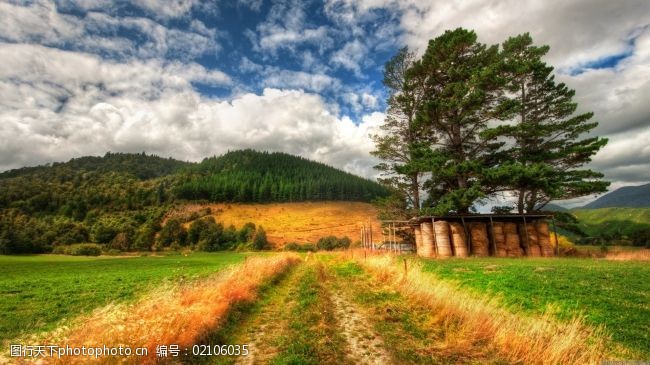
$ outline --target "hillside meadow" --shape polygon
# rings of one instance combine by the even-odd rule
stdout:
[[[216,220],[226,226],[233,225],[239,228],[248,222],[252,222],[266,230],[268,242],[279,249],[289,242],[305,243],[315,243],[322,237],[332,235],[339,237],[348,236],[353,242],[360,240],[360,231],[363,224],[372,224],[375,239],[381,236],[380,222],[376,219],[377,211],[375,207],[369,203],[355,202],[308,202],[286,203],[252,204],[187,204],[170,212],[167,217],[172,217],[200,211],[209,208]]]

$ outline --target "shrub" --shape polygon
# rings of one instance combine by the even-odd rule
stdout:
[[[55,246],[52,252],[56,254],[63,254],[75,256],[97,256],[101,255],[102,251],[102,246],[98,244],[90,243],[82,243],[84,244],[63,245]]]
[[[290,242],[292,243],[288,243],[284,246],[284,250],[288,251],[305,252],[313,252],[317,251],[317,250],[316,246],[310,243],[306,243],[302,244],[295,242]]]
[[[261,225],[257,230],[254,237],[253,242],[253,247],[258,250],[263,250],[268,248],[268,243],[265,231]]]
[[[344,248],[344,249],[349,248],[350,244],[351,244],[351,240],[346,236],[342,238],[338,238],[334,236],[329,236],[323,237],[317,242],[317,248],[320,250],[325,250],[329,251],[337,249]]]

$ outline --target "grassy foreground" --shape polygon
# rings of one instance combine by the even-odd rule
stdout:
[[[114,301],[130,301],[148,290],[166,281],[185,280],[205,276],[232,264],[242,262],[245,256],[238,253],[223,253],[215,254],[195,253],[188,256],[179,255],[156,257],[77,257],[53,255],[15,256],[0,256],[0,348],[4,348],[7,340],[14,338],[23,334],[49,330],[55,327],[61,320],[73,318],[81,314]]]
[[[426,271],[434,272],[439,278],[456,280],[463,288],[468,288],[477,293],[500,296],[502,302],[515,311],[533,314],[549,312],[562,320],[567,320],[577,315],[583,315],[586,323],[592,325],[603,325],[614,341],[630,350],[633,356],[644,359],[650,358],[650,265],[646,262],[626,261],[622,262],[588,259],[519,259],[478,258],[458,260],[421,260]]]

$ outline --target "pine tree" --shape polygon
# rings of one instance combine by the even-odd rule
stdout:
[[[385,65],[383,82],[389,93],[387,115],[381,127],[382,133],[372,136],[376,149],[370,153],[384,161],[374,167],[382,172],[381,182],[393,189],[400,195],[407,197],[410,207],[416,210],[420,208],[421,171],[413,167],[410,146],[416,139],[414,124],[417,111],[423,100],[423,84],[420,79],[414,77],[408,78],[407,73],[415,59],[415,54],[404,47]]]
[[[493,174],[492,169],[498,169],[497,149],[504,144],[485,137],[489,130],[487,121],[503,119],[509,115],[506,101],[503,97],[503,80],[501,73],[501,61],[497,46],[487,46],[478,42],[474,31],[458,28],[431,40],[422,59],[415,62],[407,74],[410,79],[424,80],[424,101],[417,111],[415,124],[419,127],[418,140],[409,146],[414,156],[413,163],[414,169],[431,172],[431,179],[425,184],[434,213],[442,214],[450,212],[467,213],[477,201],[493,193],[496,188],[483,178]]]
[[[508,87],[516,113],[515,124],[498,127],[496,133],[510,137],[514,140],[513,146],[507,150],[510,161],[505,164],[507,173],[503,175],[517,197],[517,208],[520,213],[539,210],[552,200],[567,199],[605,191],[610,183],[600,180],[604,174],[586,169],[580,169],[599,150],[607,143],[607,139],[598,137],[580,138],[583,134],[587,133],[597,126],[597,122],[590,122],[594,113],[575,114],[577,104],[572,100],[576,92],[562,83],[556,84],[552,73],[553,69],[540,59],[550,50],[548,46],[534,47],[532,37],[527,33],[509,39],[503,43],[504,64],[508,80]]]

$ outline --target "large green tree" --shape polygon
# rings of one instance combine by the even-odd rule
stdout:
[[[498,149],[504,144],[486,136],[490,130],[488,122],[508,118],[509,112],[507,100],[503,97],[505,80],[502,76],[501,57],[497,46],[488,46],[477,41],[477,35],[472,31],[459,28],[431,40],[421,60],[416,61],[407,73],[409,78],[424,80],[424,100],[416,112],[419,140],[410,146],[417,169],[425,169],[431,173],[431,178],[426,184],[433,212],[440,214],[449,212],[468,213],[475,202],[493,193],[497,187],[489,184],[485,177],[495,174],[489,170],[499,168]]]
[[[406,197],[410,208],[416,210],[420,208],[421,171],[412,162],[411,145],[415,143],[417,130],[414,126],[416,114],[421,105],[424,95],[422,80],[415,77],[407,77],[407,72],[412,66],[416,55],[405,47],[401,50],[390,60],[385,65],[383,82],[388,90],[389,95],[387,103],[388,107],[386,117],[380,128],[382,132],[372,136],[376,149],[370,153],[383,161],[374,167],[382,172],[380,182],[394,190],[398,195]]]
[[[570,89],[563,83],[555,83],[553,68],[545,63],[542,58],[549,50],[549,46],[536,46],[528,33],[507,39],[503,44],[504,69],[508,80],[507,86],[515,112],[514,123],[501,126],[496,130],[496,134],[512,138],[507,154],[511,160],[503,165],[507,173],[502,175],[505,179],[505,184],[511,187],[516,197],[516,207],[520,213],[529,212],[541,209],[551,200],[567,199],[605,191],[610,183],[600,180],[604,176],[599,172],[580,168],[590,160],[592,156],[607,143],[607,139],[594,136],[583,137],[598,125],[592,121],[593,113],[576,113],[577,105],[573,100],[576,91]]]

